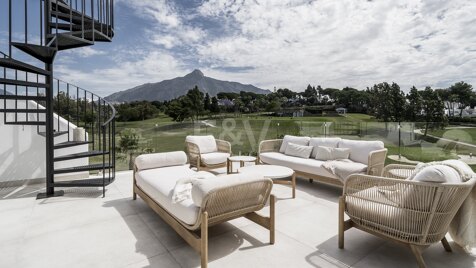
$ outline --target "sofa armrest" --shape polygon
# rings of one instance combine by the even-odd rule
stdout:
[[[215,178],[218,185],[210,187],[205,185],[204,187],[194,185],[192,189],[192,195],[195,205],[200,206],[202,211],[207,211],[210,221],[218,222],[223,219],[241,215],[262,209],[265,205],[271,193],[273,184],[270,179],[261,177],[244,177],[243,174],[227,175],[227,178]],[[214,179],[202,180],[206,183]],[[196,196],[201,196],[200,200],[196,200]]]
[[[385,166],[384,170],[383,171],[383,176],[388,178],[401,179],[405,179],[409,177],[412,173],[414,170],[416,166],[412,165],[392,164]]]
[[[273,140],[267,140],[261,141],[259,145],[259,149],[258,154],[268,152],[279,152],[279,150],[283,141],[283,139],[275,139]]]
[[[200,150],[198,145],[194,143],[185,141],[187,156],[188,156],[188,160],[191,166],[195,166],[195,167],[199,166],[200,162]]]
[[[231,154],[231,146],[230,142],[223,140],[216,139],[216,141],[218,152],[228,153]]]
[[[381,176],[385,165],[385,161],[388,150],[385,147],[384,149],[376,150],[369,153],[368,163],[367,172],[368,175]]]
[[[186,154],[182,151],[175,151],[175,152],[143,154],[136,157],[134,163],[134,167],[135,171],[164,167],[171,166],[176,166],[183,165],[187,163],[187,158]]]

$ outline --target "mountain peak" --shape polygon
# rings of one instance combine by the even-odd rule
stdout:
[[[161,101],[173,99],[187,94],[188,90],[198,86],[201,92],[207,93],[211,96],[215,96],[221,92],[228,92],[239,93],[242,91],[251,92],[259,94],[268,94],[270,91],[258,88],[252,85],[246,85],[235,82],[223,81],[205,76],[200,70],[196,69],[190,73],[182,77],[177,77],[173,79],[166,80],[156,83],[150,83],[138,86],[124,91],[118,92],[106,97],[106,100],[114,102],[128,102],[144,100],[152,101],[155,100]]]
[[[200,78],[204,77],[204,74],[198,69],[193,70],[191,73],[190,73],[185,76],[187,77],[195,77]]]

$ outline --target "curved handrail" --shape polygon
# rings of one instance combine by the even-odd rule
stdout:
[[[109,102],[103,98],[96,94],[90,91],[80,87],[76,85],[65,81],[60,79],[54,78],[55,81],[58,81],[63,83],[68,84],[81,90],[90,94],[92,95],[90,96],[95,96],[98,100],[98,102],[101,101],[105,104],[106,104],[111,108],[112,114],[101,126],[104,127],[110,123],[115,117],[117,112],[116,111],[115,107]]]

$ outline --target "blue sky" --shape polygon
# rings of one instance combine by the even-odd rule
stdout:
[[[182,76],[195,69],[201,69],[206,76],[249,84],[264,88],[287,87],[300,92],[309,84],[340,88],[348,85],[361,89],[381,81],[398,82],[405,91],[412,85],[418,86],[446,87],[455,82],[463,80],[476,86],[476,2],[472,0],[382,0],[378,1],[348,0],[279,0],[211,0],[207,1],[183,0],[144,0],[140,1],[116,0],[116,35],[112,43],[106,43],[68,52],[61,52],[56,61],[56,76],[98,93],[103,96],[142,84]]]

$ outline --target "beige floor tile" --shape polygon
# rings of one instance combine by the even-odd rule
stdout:
[[[151,231],[137,215],[132,215],[121,218],[116,218],[106,221],[94,223],[66,230],[49,233],[38,236],[25,240],[23,245],[20,249],[19,256],[20,261],[18,267],[118,267],[139,262],[146,259],[167,252],[163,246],[151,233]]]

